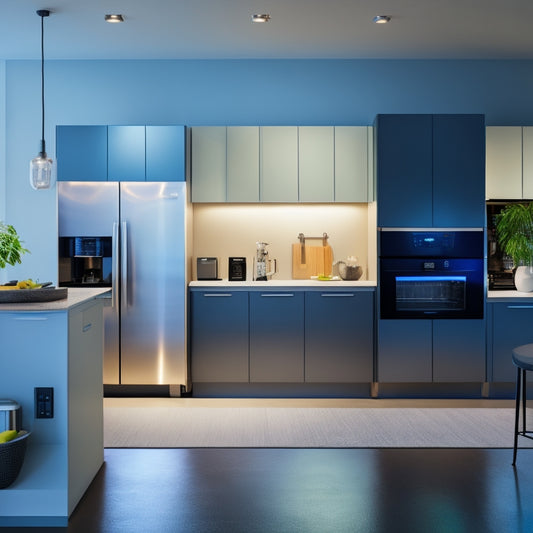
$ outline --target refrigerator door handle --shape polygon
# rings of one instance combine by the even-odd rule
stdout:
[[[128,305],[128,226],[126,221],[122,221],[121,226],[121,281],[121,296],[122,308],[126,308]]]
[[[118,289],[117,282],[119,266],[119,244],[118,223],[113,221],[112,247],[113,245],[112,255],[113,259],[112,270],[112,291],[111,304],[112,308],[117,308]]]

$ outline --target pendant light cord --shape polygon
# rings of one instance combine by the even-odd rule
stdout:
[[[45,87],[44,60],[44,17],[48,17],[51,11],[45,10],[38,10],[37,13],[41,18],[41,115],[42,119],[41,134],[41,153],[46,154],[44,133],[45,129],[45,93],[44,95]]]
[[[41,15],[41,95],[42,117],[42,121],[41,150],[44,154],[46,152],[45,145],[44,129],[45,117],[45,101],[44,90],[45,86],[44,79],[44,16]]]

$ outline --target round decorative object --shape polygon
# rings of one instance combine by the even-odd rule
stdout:
[[[24,460],[29,432],[21,431],[18,437],[5,443],[0,444],[0,489],[6,488],[14,482],[18,475],[22,466]]]
[[[0,291],[0,303],[25,303],[48,302],[64,299],[68,297],[68,288],[63,287],[61,288],[24,289],[12,290],[4,290]]]
[[[517,291],[522,292],[533,292],[533,266],[519,266],[516,270],[514,280]]]
[[[363,271],[361,266],[357,265],[353,266],[354,265],[348,265],[341,261],[339,263],[339,273],[340,277],[344,280],[357,281],[361,276]]]

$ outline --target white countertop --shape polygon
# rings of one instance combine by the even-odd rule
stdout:
[[[498,301],[521,300],[526,300],[530,299],[533,300],[533,292],[521,292],[514,290],[494,290],[492,291],[488,291],[487,296],[487,301],[490,302]]]
[[[365,287],[376,287],[376,281],[345,281],[341,280],[335,281],[301,280],[292,280],[247,281],[230,281],[226,280],[214,281],[193,281],[189,283],[189,287],[200,287],[213,288],[218,287],[222,288],[239,287],[259,288],[274,287],[339,287],[350,288]]]
[[[93,299],[110,291],[110,288],[68,288],[68,294],[67,298],[49,302],[21,303],[0,303],[0,312],[27,311],[41,312],[42,311],[62,311],[67,310],[89,300]]]

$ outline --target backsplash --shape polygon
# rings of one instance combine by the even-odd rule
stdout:
[[[329,236],[328,244],[332,247],[334,262],[355,255],[363,269],[362,280],[376,280],[375,223],[375,209],[373,204],[193,204],[193,250],[192,279],[196,279],[196,257],[202,256],[219,257],[219,278],[228,279],[228,257],[242,256],[247,258],[247,279],[252,280],[253,262],[257,241],[268,242],[269,257],[277,260],[278,272],[273,279],[292,279],[292,244],[297,244],[299,232],[311,237],[318,237],[325,233]],[[321,245],[321,241],[307,241],[308,244]]]

